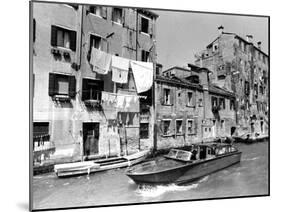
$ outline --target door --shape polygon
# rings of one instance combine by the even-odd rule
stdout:
[[[84,155],[94,155],[99,153],[99,123],[89,122],[91,123],[83,123],[83,139]]]

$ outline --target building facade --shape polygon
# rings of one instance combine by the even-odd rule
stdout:
[[[251,133],[268,134],[268,109],[269,99],[268,101],[269,89],[268,79],[269,73],[269,56],[261,50],[261,42],[258,42],[255,46],[252,41],[254,36],[248,34],[246,39],[243,38],[234,33],[228,33],[223,31],[222,25],[219,29],[219,36],[205,48],[206,49],[196,54],[196,59],[195,64],[201,67],[205,67],[212,71],[210,78],[213,83],[222,88],[226,89],[235,93],[236,99],[235,105],[237,109],[236,116],[238,128],[237,133],[240,135],[246,133]]]
[[[151,148],[153,144],[152,139],[153,114],[151,105],[151,99],[147,97],[152,88],[148,89],[144,92],[137,91],[136,78],[130,65],[125,78],[119,69],[120,76],[116,78],[111,70],[103,73],[98,72],[93,64],[95,57],[94,52],[104,55],[108,58],[114,56],[117,63],[121,61],[141,61],[148,64],[153,64],[151,71],[155,69],[156,54],[155,37],[155,23],[158,15],[149,11],[140,9],[69,4],[33,3],[33,86],[33,118],[34,150],[41,150],[53,148],[52,157],[56,159],[70,161],[80,160],[81,154],[90,157],[105,157],[132,153],[142,149]]]
[[[209,70],[205,68],[200,68],[194,65],[189,65],[189,68],[178,67],[176,66],[162,72],[156,77],[155,84],[155,95],[157,132],[157,149],[167,149],[173,147],[178,147],[188,145],[194,143],[211,141],[219,137],[224,137],[232,135],[236,126],[234,102],[235,98],[235,94],[212,84],[209,79]]]

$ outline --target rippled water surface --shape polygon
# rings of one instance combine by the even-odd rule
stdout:
[[[124,174],[126,169],[121,169],[91,174],[90,176],[81,176],[61,179],[56,177],[53,173],[33,177],[33,183],[34,209],[72,207],[130,203],[178,200],[203,199],[210,198],[255,195],[264,195],[268,194],[268,142],[262,142],[249,145],[241,144],[236,145],[242,152],[242,157],[241,162],[225,169],[202,178],[191,184],[178,186],[173,184],[157,186],[138,186]]]

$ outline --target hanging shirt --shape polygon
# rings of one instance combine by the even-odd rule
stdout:
[[[129,61],[128,59],[116,56],[112,56],[112,81],[119,83],[127,83],[128,79]]]
[[[101,51],[93,47],[92,50],[91,54],[91,58],[90,62],[93,67],[93,71],[97,72],[97,73],[105,75],[106,74],[107,74],[110,68],[111,60],[111,55],[106,53],[106,52]]]
[[[149,62],[132,61],[130,62],[134,77],[137,90],[137,94],[138,93],[144,92],[148,90],[152,87],[153,79],[153,63]]]

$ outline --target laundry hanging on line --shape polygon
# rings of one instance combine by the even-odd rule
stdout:
[[[130,63],[133,73],[136,85],[137,91],[137,93],[141,93],[146,91],[150,89],[152,87],[153,81],[153,63],[149,62],[132,61],[131,59]]]
[[[93,71],[94,71],[100,74],[104,74],[103,75],[107,74],[110,69],[111,61],[112,57],[113,56],[105,52],[99,50],[93,47],[92,49],[91,56],[90,64],[93,66]]]
[[[111,66],[112,70],[112,81],[119,83],[123,83],[123,84],[128,82],[128,76],[129,64],[130,60],[125,58],[116,56],[112,56],[112,62]]]

